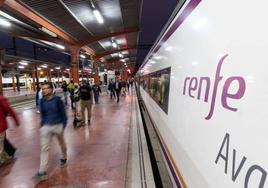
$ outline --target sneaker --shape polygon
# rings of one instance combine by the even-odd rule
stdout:
[[[66,166],[67,159],[60,159],[60,167],[62,167],[62,168]]]
[[[40,111],[38,110],[37,109],[36,113],[40,114]]]
[[[44,181],[48,179],[48,177],[46,173],[47,172],[38,172],[37,175],[36,173],[34,177],[33,175],[33,178],[34,180],[39,182]]]

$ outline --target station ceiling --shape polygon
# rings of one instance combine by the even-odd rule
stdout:
[[[0,19],[7,20],[12,23],[12,27],[4,27],[0,26],[0,30],[13,36],[17,37],[21,37],[49,45],[54,44],[59,44],[66,47],[65,52],[69,52],[70,48],[76,46],[80,46],[84,54],[93,56],[105,62],[117,61],[122,58],[128,59],[136,63],[137,50],[140,27],[141,4],[141,0],[0,0]],[[103,23],[99,23],[94,13],[95,9],[99,12],[103,18]],[[116,43],[118,47],[113,47],[112,42]],[[121,55],[119,56],[119,51]]]

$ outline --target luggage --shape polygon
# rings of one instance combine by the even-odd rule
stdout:
[[[5,152],[10,156],[13,156],[15,154],[16,150],[16,148],[8,141],[9,140],[5,138],[4,143],[4,148]]]

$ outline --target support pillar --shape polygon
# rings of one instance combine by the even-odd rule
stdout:
[[[16,92],[16,88],[15,79],[15,68],[13,64],[12,66],[12,82],[13,92]]]
[[[36,81],[35,83],[36,76],[35,72],[35,68],[33,65],[32,70],[33,68],[32,73],[32,77],[33,83],[32,81],[33,87],[32,85],[33,91],[36,91],[36,83],[35,85]]]
[[[62,84],[64,80],[63,78],[64,74],[63,76],[63,70],[61,70],[61,80]]]
[[[71,62],[71,80],[72,78],[74,83],[79,83],[79,55],[80,47],[76,46],[70,46]]]
[[[94,75],[93,73],[94,82],[95,84],[99,84],[99,79],[100,81],[98,71],[98,66],[97,59],[95,59],[92,57],[91,56],[93,65],[93,69]]]

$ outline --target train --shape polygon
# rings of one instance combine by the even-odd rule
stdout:
[[[268,109],[268,87],[267,83],[268,77],[266,62],[268,55],[266,49],[268,45],[268,27],[266,23],[268,2],[263,0],[253,2],[240,0],[234,1],[228,0],[224,1],[214,0],[182,0],[166,25],[136,74],[141,99],[149,115],[160,144],[175,187],[204,188],[231,188],[268,187],[267,177],[268,163]]]
[[[23,89],[28,89],[32,88],[33,80],[32,78],[28,77],[27,78],[23,77],[19,77],[20,88]],[[12,78],[8,77],[2,77],[3,89],[4,90],[11,90],[13,89],[13,85]],[[62,81],[62,78],[59,79],[59,83],[58,80],[58,78],[53,78],[53,77],[51,78],[52,82],[54,82],[59,85],[61,85]],[[43,83],[45,80],[49,80],[46,78],[39,78],[39,83]],[[67,81],[67,83],[69,82],[69,78],[65,77],[63,77],[63,80]],[[15,78],[15,83],[17,83]]]

